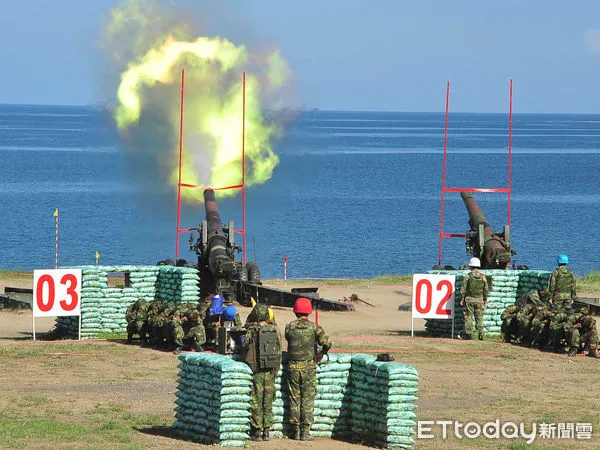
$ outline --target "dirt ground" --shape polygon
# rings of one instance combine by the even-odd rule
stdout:
[[[441,437],[441,426],[432,426],[433,439],[416,439],[415,448],[440,449],[485,448],[600,448],[600,395],[598,388],[600,361],[582,356],[573,358],[502,343],[498,340],[466,341],[425,337],[423,319],[414,321],[415,337],[411,337],[411,312],[399,311],[398,306],[411,300],[411,286],[379,286],[363,287],[322,285],[318,291],[325,298],[336,299],[354,294],[376,306],[357,303],[355,312],[319,312],[319,322],[332,337],[335,351],[354,352],[391,352],[397,361],[413,365],[420,373],[417,420],[475,422],[481,425],[491,421],[522,423],[530,431],[532,424],[591,423],[593,427],[592,439],[545,439],[538,435],[533,445],[527,445],[523,439],[456,438],[452,432],[446,440]],[[175,355],[113,341],[85,341],[78,343],[31,341],[32,322],[30,310],[0,310],[0,378],[3,394],[0,398],[0,416],[25,417],[49,416],[58,421],[94,429],[113,420],[128,423],[133,431],[127,443],[102,439],[91,444],[81,438],[61,442],[61,448],[210,448],[174,437],[171,429],[178,369]],[[275,439],[269,442],[251,443],[248,447],[269,449],[290,448],[357,449],[366,447],[359,444],[320,438],[312,442],[297,442],[286,439]],[[25,448],[56,448],[55,440],[32,436],[26,441]],[[281,328],[294,317],[288,308],[276,308],[276,318]],[[0,448],[23,447],[23,440],[9,439],[0,432]],[[28,287],[32,280],[0,280],[0,292],[5,285]],[[37,332],[49,331],[54,321],[36,319]],[[244,318],[249,309],[241,308],[240,315]]]

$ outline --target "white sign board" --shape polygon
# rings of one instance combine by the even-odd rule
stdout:
[[[412,319],[416,318],[439,319],[450,319],[454,322],[455,284],[455,275],[427,274],[413,274],[413,280],[412,303]],[[411,334],[411,336],[414,332],[414,325]],[[454,325],[452,332],[454,335]]]
[[[34,317],[75,316],[80,315],[81,309],[81,295],[82,273],[81,269],[53,269],[51,270],[35,270],[33,280],[33,303],[32,307]]]
[[[33,302],[32,306],[33,314],[33,336],[35,341],[35,317],[41,317],[74,316],[79,316],[79,328],[81,331],[81,299],[82,273],[81,269],[43,269],[41,270],[34,270],[33,283]]]

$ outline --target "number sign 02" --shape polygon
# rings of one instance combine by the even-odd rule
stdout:
[[[34,270],[33,289],[33,303],[32,307],[34,317],[77,316],[81,314],[81,295],[82,273],[81,269],[54,269],[52,270]]]
[[[412,318],[425,318],[452,319],[454,316],[454,295],[455,275],[415,274],[413,278]]]

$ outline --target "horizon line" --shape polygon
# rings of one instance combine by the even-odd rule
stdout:
[[[435,111],[395,110],[379,109],[325,109],[317,107],[306,107],[290,108],[270,109],[266,108],[265,110],[276,111],[309,112],[325,112],[356,113],[395,113],[418,114],[445,114],[445,110]],[[96,108],[109,106],[107,102],[96,102],[85,104],[62,104],[40,103],[0,103],[0,106],[20,106],[51,107],[74,108]],[[595,113],[587,112],[513,112],[513,115],[582,115],[599,116],[600,112]],[[458,110],[456,111],[450,111],[448,115],[457,114],[471,114],[508,115],[509,111],[488,111],[484,112],[478,111],[468,111]]]

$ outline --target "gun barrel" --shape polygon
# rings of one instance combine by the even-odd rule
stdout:
[[[204,192],[204,196],[207,230],[208,265],[210,270],[214,275],[222,277],[233,272],[234,266],[234,261],[232,257],[227,254],[227,236],[223,230],[221,220],[216,201],[214,190],[207,188]]]
[[[482,268],[506,268],[510,262],[510,249],[501,236],[496,234],[493,229],[489,224],[484,214],[477,203],[471,192],[461,192],[461,196],[469,214],[469,223],[472,230],[476,232],[482,223],[484,230],[483,235],[484,243],[484,247],[481,251],[481,258]]]
[[[494,235],[494,231],[487,221],[486,217],[480,208],[473,195],[469,192],[461,192],[461,196],[469,214],[469,222],[472,228],[476,230],[480,224],[484,224],[484,236]]]

